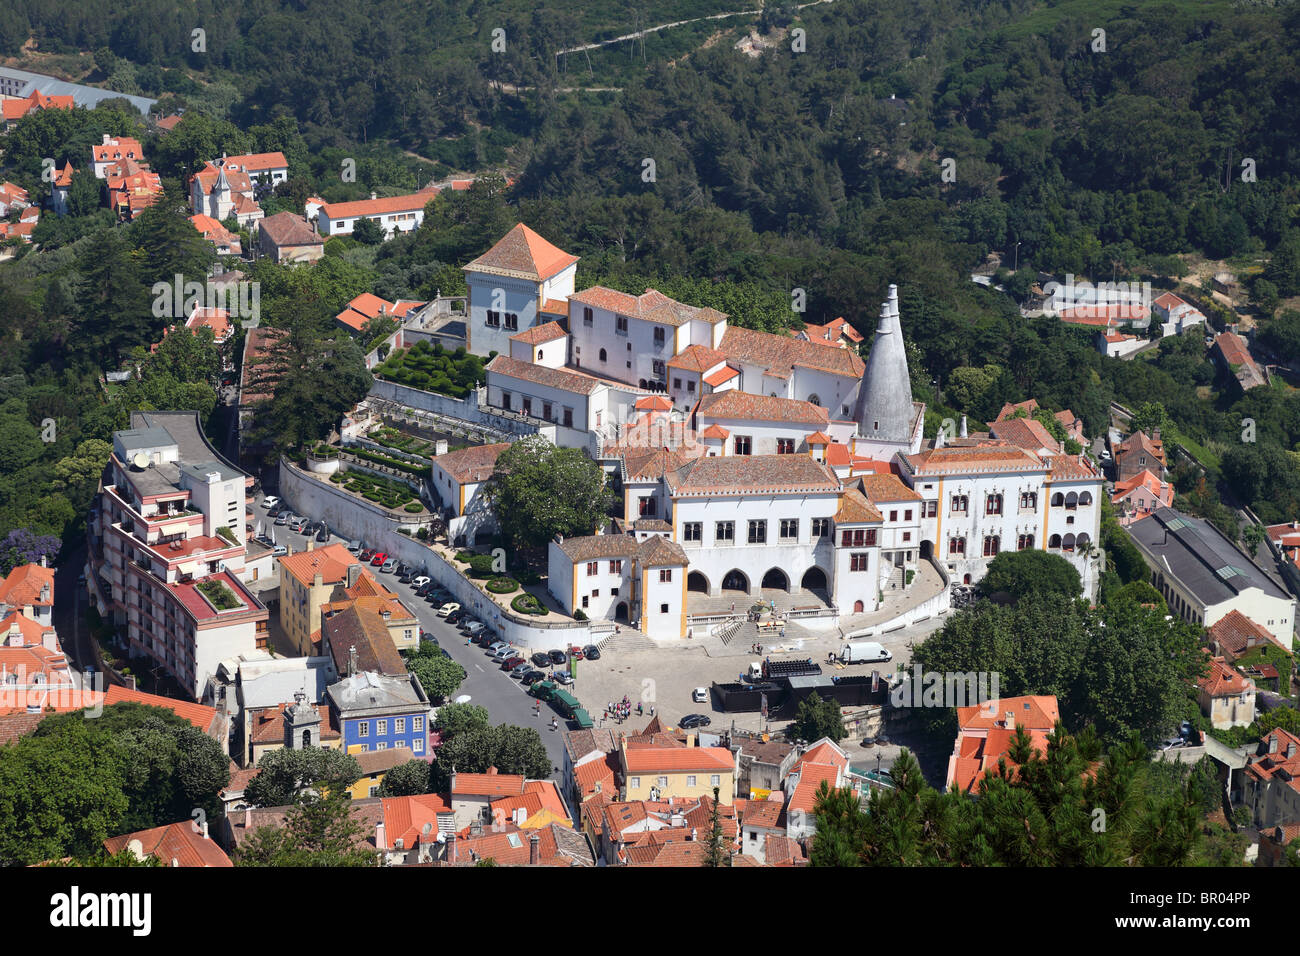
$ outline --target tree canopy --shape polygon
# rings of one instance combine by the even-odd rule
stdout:
[[[602,469],[579,449],[557,447],[542,436],[530,435],[513,443],[498,457],[493,476],[485,487],[485,493],[497,517],[503,533],[515,547],[543,547],[556,533],[568,537],[594,534],[604,523],[616,497],[607,487]]]

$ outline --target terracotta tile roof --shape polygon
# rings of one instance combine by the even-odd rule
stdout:
[[[741,827],[759,827],[776,828],[781,818],[784,808],[781,800],[762,800],[748,801],[741,818]]]
[[[485,773],[455,773],[452,778],[450,792],[453,797],[458,794],[481,796],[517,796],[525,793],[525,778],[519,775],[499,774],[494,766]]]
[[[345,609],[324,619],[321,625],[321,634],[328,647],[339,675],[348,674],[352,649],[356,650],[357,672],[374,671],[385,675],[400,677],[408,672],[389,631],[387,622],[376,609],[366,607],[364,603],[377,601],[386,604],[383,599],[364,598],[346,603]]]
[[[792,337],[807,336],[809,340],[821,344],[838,345],[841,334],[855,344],[864,341],[864,336],[855,329],[841,316],[824,325],[819,325],[807,323],[803,329],[793,329],[788,332]]]
[[[643,568],[670,566],[686,567],[689,561],[680,545],[661,535],[656,534],[649,537],[636,548],[636,557]]]
[[[0,715],[0,746],[13,742],[26,736],[35,730],[39,723],[47,717],[49,712],[44,711],[37,713],[13,713]]]
[[[667,367],[700,373],[713,369],[720,364],[725,362],[727,357],[723,352],[700,344],[691,344],[667,362]]]
[[[186,327],[193,330],[203,327],[211,328],[218,343],[222,341],[232,332],[231,324],[227,310],[223,308],[197,308],[186,322]]]
[[[573,773],[578,792],[583,798],[596,792],[599,785],[599,792],[607,794],[616,794],[616,775],[620,769],[617,753],[606,753],[603,758],[593,758],[575,767]]]
[[[264,235],[278,247],[313,245],[323,245],[324,240],[311,223],[303,216],[287,211],[282,211],[260,221],[258,227],[259,233]]]
[[[1022,471],[1046,471],[1047,467],[1037,456],[1022,448],[1006,443],[989,441],[970,446],[947,446],[901,457],[916,475],[925,476]]]
[[[806,401],[758,395],[733,389],[701,396],[697,408],[697,415],[702,419],[730,419],[752,421],[766,421],[810,425],[825,427],[829,422],[829,415],[826,409]]]
[[[1028,730],[1052,731],[1059,716],[1059,709],[1056,697],[1052,695],[1042,695],[995,699],[978,705],[956,708],[960,730],[986,730],[996,727],[1011,729],[1016,725],[1023,725]],[[1008,711],[1014,715],[1011,728],[1006,727],[1005,715]]]
[[[179,114],[172,114],[158,120],[155,124],[159,130],[170,132],[181,122],[182,118]]]
[[[629,558],[635,555],[637,550],[637,542],[628,534],[609,534],[566,538],[557,545],[565,555],[575,563],[612,558]]]
[[[554,246],[524,224],[519,223],[486,252],[465,266],[463,270],[522,277],[535,281],[542,281],[550,278],[577,262],[579,257],[568,254]]]
[[[364,775],[368,775],[385,772],[390,769],[401,764],[406,763],[416,758],[412,750],[405,746],[395,746],[382,750],[374,750],[355,754],[354,756]]]
[[[715,389],[719,386],[739,376],[740,371],[729,366],[725,366],[703,377],[703,383]]]
[[[856,489],[851,488],[847,490],[840,496],[838,509],[833,519],[836,525],[879,522],[883,520],[881,513]]]
[[[853,349],[833,349],[811,342],[773,334],[729,326],[720,344],[720,350],[731,360],[759,366],[767,370],[767,374],[786,379],[794,366],[819,370],[844,377],[861,379],[866,365]]]
[[[7,181],[0,184],[0,204],[8,206],[27,206],[30,201],[28,192],[12,182]]]
[[[557,322],[552,321],[531,327],[511,336],[509,340],[531,345],[539,345],[567,337],[568,332]]]
[[[711,439],[724,440],[730,435],[730,431],[715,423],[708,426],[699,433],[700,438]]]
[[[459,865],[470,865],[477,860],[490,859],[503,866],[529,866],[531,850],[530,836],[537,835],[538,842],[539,864],[551,866],[591,866],[596,863],[584,836],[556,823],[534,830],[526,830],[510,825],[499,831],[485,831],[481,836],[466,836],[458,840],[457,851]]]
[[[1144,432],[1138,430],[1122,441],[1116,450],[1115,455],[1117,462],[1134,453],[1140,453],[1151,456],[1162,465],[1166,464],[1165,453],[1162,440],[1150,437]]]
[[[254,744],[283,743],[285,739],[285,711],[290,707],[294,706],[294,702],[284,702],[273,706],[249,709],[249,732],[250,742]],[[332,713],[328,704],[315,704],[315,708],[320,718],[320,737],[322,741],[341,739],[341,734],[334,722]]]
[[[315,574],[321,574],[324,584],[336,584],[347,579],[347,568],[360,562],[346,550],[343,544],[333,543],[314,549],[280,557],[279,561],[282,573],[286,573],[307,587],[311,587]]]
[[[143,151],[140,143],[132,137],[120,136],[111,139],[106,143],[92,145],[92,155],[95,162],[102,162],[130,158],[143,160]]]
[[[1046,449],[1049,453],[1058,451],[1060,446],[1041,422],[1031,418],[1016,418],[995,422],[990,429],[990,436],[997,439],[1004,439],[1020,447],[1037,453],[1039,449]]]
[[[637,399],[634,406],[637,411],[653,411],[669,412],[674,408],[672,400],[663,395],[646,395]]]
[[[849,767],[849,760],[845,752],[827,739],[818,741],[798,758],[794,766],[796,768],[805,763],[831,765],[843,772],[847,771]]]
[[[590,395],[606,384],[596,377],[566,369],[555,369],[515,360],[503,355],[497,355],[485,368],[489,372],[581,395]]]
[[[1211,659],[1209,673],[1197,681],[1198,687],[1212,697],[1239,695],[1252,688],[1253,684],[1225,662],[1222,657]]]
[[[70,186],[72,176],[76,171],[69,160],[63,169],[59,171],[53,185],[63,187]]]
[[[423,794],[400,797],[382,798],[382,820],[385,826],[385,841],[389,848],[394,847],[398,839],[403,840],[403,848],[410,849],[422,843],[436,843],[439,830],[438,816],[452,813],[451,804],[444,796],[437,794]]]
[[[1113,499],[1117,501],[1126,496],[1138,487],[1143,487],[1158,497],[1164,492],[1172,490],[1170,483],[1163,481],[1148,469],[1143,469],[1137,475],[1115,483]],[[1169,505],[1173,502],[1170,494],[1170,500]]]
[[[74,99],[73,95],[53,96],[44,94],[39,91],[34,90],[28,97],[4,100],[0,103],[5,121],[15,121],[21,118],[29,112],[36,109],[49,109],[53,108],[70,110],[74,108]]]
[[[1005,403],[999,413],[995,421],[1000,422],[1008,419],[1015,415],[1015,413],[1023,409],[1028,416],[1032,416],[1033,413],[1038,410],[1039,406],[1036,400],[1031,398],[1031,399],[1018,403]]]
[[[539,309],[540,314],[553,315],[562,315],[567,316],[568,312],[568,304],[566,300],[551,298],[546,298]]]
[[[227,157],[227,163],[244,170],[263,171],[288,167],[288,160],[280,150],[275,152],[248,154]]]
[[[460,484],[484,482],[493,475],[497,458],[509,447],[511,443],[496,443],[488,445],[473,446],[435,457],[431,460],[449,474],[453,480]]]
[[[1275,728],[1262,738],[1255,756],[1249,758],[1245,770],[1251,776],[1267,782],[1275,780],[1300,794],[1300,738],[1281,728]],[[1273,746],[1277,746],[1275,752],[1269,752]]]
[[[18,608],[0,617],[0,642],[7,641],[12,630],[16,629],[22,637],[24,645],[42,645],[46,634],[54,631],[52,627],[47,628],[22,614]]]
[[[525,822],[544,811],[554,816],[552,822],[561,822],[568,823],[569,815],[558,788],[554,782],[549,780],[537,780],[525,782],[525,792],[521,795],[508,796],[493,800],[490,805],[493,819],[513,819],[516,810],[522,810],[526,813]],[[498,818],[498,810],[503,816]]]
[[[197,179],[202,195],[209,195],[223,171],[232,193],[239,195],[252,193],[252,184],[246,172],[232,165],[228,165],[223,168],[209,161],[203,168],[193,175],[192,181]]]
[[[807,858],[802,845],[798,842],[783,835],[768,834],[765,843],[765,863],[770,866],[801,866],[807,864]]]
[[[842,486],[838,478],[824,465],[805,455],[784,455],[708,457],[695,459],[665,477],[671,494],[678,496],[705,496],[713,494],[748,494],[814,492],[839,492]]]
[[[886,473],[890,471],[890,462],[872,459],[862,456],[854,455],[845,443],[831,441],[828,446],[826,453],[826,463],[834,468],[848,468],[853,475],[861,472]]]
[[[10,675],[14,676],[18,685],[30,685],[39,674],[46,684],[52,687],[73,685],[67,659],[62,652],[50,650],[36,642],[41,638],[38,632],[30,646],[0,646],[0,683],[7,683]],[[16,616],[23,621],[28,620],[11,614],[9,620]]]
[[[790,797],[787,809],[788,813],[798,810],[811,814],[815,808],[817,792],[824,781],[831,789],[835,788],[839,773],[836,766],[828,764],[806,763],[800,769],[799,781]]]
[[[151,829],[115,836],[103,841],[104,848],[111,854],[116,854],[126,849],[132,841],[140,841],[144,855],[155,857],[164,866],[170,866],[174,860],[181,867],[232,867],[233,863],[215,841],[195,831],[194,821],[188,820]]]
[[[1244,389],[1267,383],[1267,378],[1251,355],[1245,340],[1232,331],[1226,331],[1216,336],[1214,344],[1224,362],[1239,367],[1235,373]]]
[[[0,584],[0,603],[12,607],[53,606],[54,580],[54,570],[32,563],[14,567]]]
[[[679,451],[668,448],[637,449],[627,449],[622,454],[625,480],[634,480],[661,479],[665,474],[681,467],[691,459]]]
[[[607,754],[618,750],[617,739],[611,729],[590,728],[585,730],[565,731],[563,740],[571,761],[574,765],[589,753],[598,752]]]
[[[1103,475],[1082,455],[1075,456],[1059,454],[1049,459],[1050,467],[1049,476],[1052,481],[1058,481],[1093,478],[1101,480]]]
[[[1235,658],[1243,654],[1250,648],[1270,644],[1282,646],[1271,633],[1237,610],[1232,610],[1208,628],[1208,637],[1219,649],[1219,653],[1223,653]],[[1289,648],[1281,648],[1289,652]]]
[[[332,221],[352,218],[369,217],[405,212],[421,212],[438,194],[438,190],[424,190],[415,193],[396,196],[337,203],[326,203],[321,206],[320,214]]]
[[[1071,324],[1095,326],[1107,326],[1114,322],[1141,322],[1150,317],[1148,308],[1139,303],[1116,303],[1110,304],[1090,303],[1061,309],[1057,315],[1061,321]]]
[[[682,867],[704,867],[709,845],[703,840],[696,841],[681,841],[668,843],[659,848],[649,847],[633,848],[628,851],[628,866]]]
[[[650,287],[640,297],[599,286],[595,286],[569,297],[570,301],[599,308],[642,320],[675,327],[679,327],[691,321],[702,321],[712,325],[727,319],[727,315],[708,307],[698,307],[679,302]]]
[[[730,751],[719,747],[666,747],[647,746],[624,749],[625,773],[632,775],[645,775],[657,773],[679,773],[691,771],[708,772],[728,772],[734,770],[735,760]]]
[[[866,498],[873,503],[922,500],[921,495],[905,484],[895,474],[865,474],[855,479],[856,484]]]

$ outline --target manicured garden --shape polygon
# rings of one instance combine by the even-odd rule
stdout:
[[[347,448],[348,453],[360,459],[378,464],[420,477],[426,476],[429,471],[429,466],[416,463],[397,458],[357,446],[352,446]]]
[[[407,434],[393,427],[385,425],[371,430],[366,436],[370,441],[411,454],[430,458],[434,457],[436,449],[433,443]]]
[[[195,587],[210,601],[217,610],[227,610],[242,606],[240,601],[226,584],[218,580],[210,579],[199,582]]]
[[[484,359],[468,353],[463,346],[450,353],[440,344],[431,345],[426,341],[420,341],[410,348],[397,350],[372,371],[376,377],[411,387],[459,398],[467,397],[476,384],[484,379]]]
[[[402,509],[411,514],[418,514],[425,509],[415,493],[407,484],[389,478],[355,470],[349,470],[329,476],[330,481],[341,486],[346,490],[392,510]]]

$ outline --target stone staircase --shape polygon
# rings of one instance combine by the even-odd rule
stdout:
[[[604,640],[598,646],[602,653],[606,651],[624,652],[642,650],[654,650],[659,646],[652,640],[640,632],[624,626],[619,632],[612,633]]]

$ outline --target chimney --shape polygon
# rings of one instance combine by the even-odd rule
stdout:
[[[963,414],[960,427],[960,438],[968,438],[967,417]]]
[[[370,194],[370,200],[374,201],[375,200],[377,199],[377,193],[373,191]]]
[[[538,833],[535,831],[529,835],[529,861],[530,865],[538,865],[540,862],[540,838]]]
[[[690,840],[693,842],[697,841],[698,836],[698,832],[697,828],[693,827],[691,831]]]
[[[205,818],[202,824],[201,832],[202,834],[202,839],[207,840],[209,839],[209,825]]]
[[[496,775],[499,773],[498,769],[494,766],[490,766],[486,772],[489,775]]]
[[[447,859],[452,863],[457,862],[457,836],[454,831],[448,834],[447,841],[448,846],[447,853]]]
[[[252,819],[251,806],[246,806],[244,813],[244,826],[246,833],[252,829]]]
[[[314,575],[312,584],[313,588],[319,588],[323,587],[323,577],[321,573],[318,572]]]
[[[1278,751],[1279,739],[1276,733],[1270,738],[1268,754],[1276,754]]]
[[[306,541],[305,550],[309,552],[314,550],[314,537],[309,536]],[[317,578],[321,577],[317,574]]]
[[[387,850],[385,828],[385,824],[381,821],[376,823],[375,832],[376,845],[379,850]]]
[[[346,579],[348,588],[355,586],[359,578],[362,568],[359,563],[355,562],[348,566]]]

